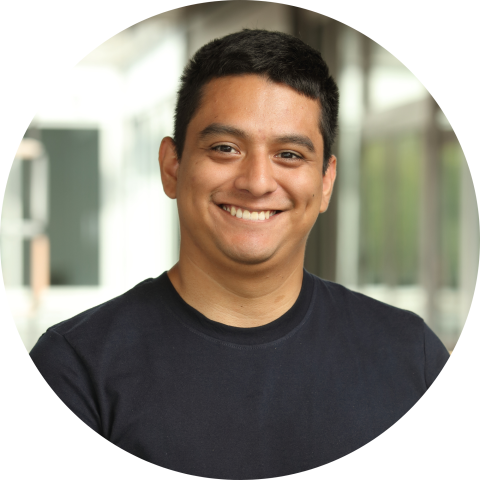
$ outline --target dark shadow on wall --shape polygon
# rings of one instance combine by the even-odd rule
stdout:
[[[99,133],[97,129],[42,129],[38,132],[49,157],[49,211],[48,232],[51,248],[51,284],[75,286],[84,285],[98,285],[99,281]],[[29,285],[29,245],[25,245],[25,257],[24,283]]]

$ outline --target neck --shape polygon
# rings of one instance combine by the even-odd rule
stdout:
[[[181,252],[179,262],[167,273],[173,285],[182,298],[190,305],[211,320],[238,327],[249,328],[266,324],[277,319],[291,308],[297,299],[301,289],[303,276],[303,261],[304,253],[286,262],[268,262],[258,265],[238,265],[234,269],[232,264],[227,268],[220,268],[207,261],[198,261],[198,257],[186,255]]]

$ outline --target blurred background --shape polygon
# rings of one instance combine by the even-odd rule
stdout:
[[[479,258],[479,230],[477,205],[472,180],[462,150],[448,121],[421,83],[395,58],[373,41],[341,23],[309,11],[275,3],[232,1],[199,4],[158,15],[126,29],[97,48],[75,67],[65,88],[35,116],[20,145],[9,176],[2,210],[0,239],[2,269],[8,300],[19,332],[28,351],[47,327],[116,296],[148,277],[156,277],[178,261],[179,229],[175,202],[167,198],[161,186],[157,157],[161,138],[172,134],[174,107],[180,74],[188,58],[207,41],[244,28],[262,28],[294,34],[323,53],[341,92],[340,133],[333,150],[339,160],[336,188],[329,210],[318,219],[308,240],[305,265],[309,272],[421,315],[450,350],[454,348],[468,313],[475,288]]]

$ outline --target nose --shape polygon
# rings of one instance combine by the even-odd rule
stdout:
[[[274,176],[274,166],[269,158],[267,154],[257,153],[252,153],[245,157],[241,163],[240,169],[238,175],[235,180],[235,187],[240,190],[247,191],[255,197],[260,197],[266,194],[274,192],[278,186]]]

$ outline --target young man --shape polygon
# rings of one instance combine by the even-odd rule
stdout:
[[[317,467],[346,455],[375,438],[402,417],[427,390],[449,358],[446,349],[420,318],[313,276],[303,269],[305,244],[316,217],[327,209],[336,176],[336,159],[331,150],[337,126],[338,90],[320,55],[297,39],[280,33],[247,30],[213,41],[198,51],[184,71],[177,105],[174,138],[164,138],[158,155],[165,194],[177,199],[181,231],[180,261],[166,274],[145,281],[123,295],[47,330],[31,352],[35,364],[56,393],[82,420],[107,439],[140,458],[177,471],[205,477],[246,479],[282,476]]]

